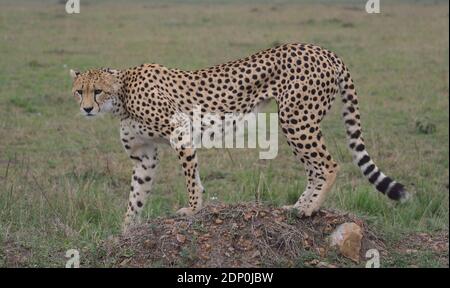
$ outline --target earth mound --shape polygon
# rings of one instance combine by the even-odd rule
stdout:
[[[322,210],[311,218],[300,218],[292,211],[285,211],[281,208],[265,206],[253,203],[231,205],[221,204],[211,204],[205,207],[198,213],[191,217],[157,218],[133,228],[127,235],[123,235],[110,239],[104,243],[106,254],[104,258],[108,266],[119,267],[281,267],[303,267],[308,266],[335,267],[352,262],[339,254],[338,250],[330,247],[330,236],[340,224],[351,222],[358,225],[362,232],[360,259],[364,259],[366,251],[373,248],[383,250],[383,244],[364,221],[350,214],[329,210]]]

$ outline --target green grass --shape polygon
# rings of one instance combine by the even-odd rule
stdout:
[[[445,266],[445,256],[448,260],[448,253],[445,255],[435,253],[428,250],[424,251],[418,251],[415,253],[410,254],[406,253],[395,253],[383,263],[383,267],[387,267],[396,268],[400,267],[405,268],[413,268],[422,267],[437,268]]]
[[[402,182],[415,194],[411,202],[398,206],[377,193],[352,163],[346,144],[339,100],[324,122],[323,129],[328,146],[341,168],[335,187],[324,206],[353,212],[366,218],[393,242],[405,233],[448,231],[449,217],[449,175],[448,2],[429,3],[400,1],[383,4],[381,15],[367,15],[362,6],[352,1],[327,4],[308,1],[279,1],[275,3],[224,1],[208,4],[204,1],[162,2],[127,1],[126,7],[118,1],[82,1],[81,15],[67,15],[59,1],[4,1],[0,11],[0,209],[0,241],[10,240],[29,252],[24,266],[65,266],[64,252],[71,248],[81,249],[82,265],[97,265],[82,256],[88,253],[102,253],[96,249],[102,240],[119,231],[127,201],[131,164],[122,149],[118,135],[118,120],[109,117],[88,121],[79,115],[77,105],[70,93],[69,68],[84,69],[95,67],[125,68],[147,62],[152,62],[183,69],[197,69],[245,56],[279,43],[292,42],[312,42],[333,50],[344,58],[350,68],[358,89],[366,144],[372,156],[383,171]],[[207,201],[213,197],[225,202],[260,200],[277,205],[294,202],[305,185],[304,168],[295,161],[281,134],[278,158],[270,161],[259,160],[257,150],[200,150],[200,166]],[[184,180],[175,155],[166,146],[153,194],[144,212],[144,218],[170,215],[186,203]],[[430,254],[426,254],[423,266],[436,266]],[[0,266],[8,265],[4,250],[0,255]],[[399,256],[392,266],[408,260]]]

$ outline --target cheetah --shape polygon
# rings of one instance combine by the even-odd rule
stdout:
[[[356,90],[348,69],[335,53],[312,44],[284,44],[257,53],[245,58],[204,69],[193,71],[170,69],[158,64],[146,64],[123,70],[105,68],[88,70],[84,72],[70,71],[73,82],[72,92],[80,106],[81,113],[90,118],[102,113],[111,113],[120,119],[120,137],[124,148],[133,163],[129,200],[123,226],[124,231],[139,221],[139,215],[151,190],[159,160],[158,147],[160,143],[169,143],[170,134],[178,127],[170,120],[174,114],[182,112],[192,117],[193,107],[197,105],[203,113],[212,112],[222,115],[226,113],[250,113],[262,103],[274,98],[278,107],[278,122],[297,160],[304,164],[307,176],[306,188],[295,204],[284,208],[297,209],[301,217],[309,217],[318,211],[335,181],[338,170],[338,165],[327,150],[320,127],[321,122],[333,104],[336,95],[340,95],[343,102],[343,117],[349,146],[354,162],[377,190],[394,200],[406,200],[409,196],[403,185],[382,173],[367,152],[363,138]],[[180,145],[172,149],[177,153],[185,178],[189,202],[189,206],[176,211],[180,215],[191,215],[199,211],[203,205],[202,195],[204,191],[200,178],[196,148]]]

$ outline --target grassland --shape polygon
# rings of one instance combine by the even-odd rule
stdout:
[[[448,234],[449,216],[449,50],[448,1],[431,3],[401,1],[383,4],[381,14],[367,15],[359,2],[293,1],[286,2],[230,1],[211,2],[201,1],[178,2],[112,1],[81,1],[81,15],[67,15],[59,1],[2,1],[0,9],[0,242],[4,243],[0,256],[0,266],[65,266],[64,252],[74,247],[82,252],[82,265],[96,266],[95,257],[83,260],[83,255],[101,253],[97,248],[101,240],[118,233],[127,200],[131,165],[121,146],[118,135],[118,121],[108,116],[90,122],[79,115],[78,108],[70,93],[69,68],[85,69],[95,67],[124,68],[148,62],[184,69],[197,69],[248,55],[262,49],[286,42],[312,42],[333,50],[344,58],[351,70],[358,89],[366,143],[371,155],[386,173],[404,183],[415,195],[406,205],[395,205],[376,192],[353,165],[346,144],[339,100],[323,124],[325,138],[334,157],[342,166],[334,190],[324,206],[352,212],[364,218],[377,228],[390,245],[412,233]],[[252,201],[256,198],[266,203],[278,205],[294,202],[305,185],[304,169],[294,159],[281,134],[278,158],[271,161],[258,160],[258,150],[200,150],[200,167],[207,198],[225,202]],[[175,156],[167,146],[162,153],[162,161],[153,195],[145,209],[144,218],[170,215],[186,203],[184,181]],[[432,250],[425,250],[414,256],[401,254],[385,263],[389,266],[449,266]]]

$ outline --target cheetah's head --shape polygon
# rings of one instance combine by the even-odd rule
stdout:
[[[70,70],[70,74],[73,80],[72,93],[79,103],[81,113],[86,116],[95,116],[100,113],[111,112],[113,108],[113,99],[118,95],[121,86],[120,81],[116,78],[111,70],[101,70],[93,69],[82,73],[74,70]]]

